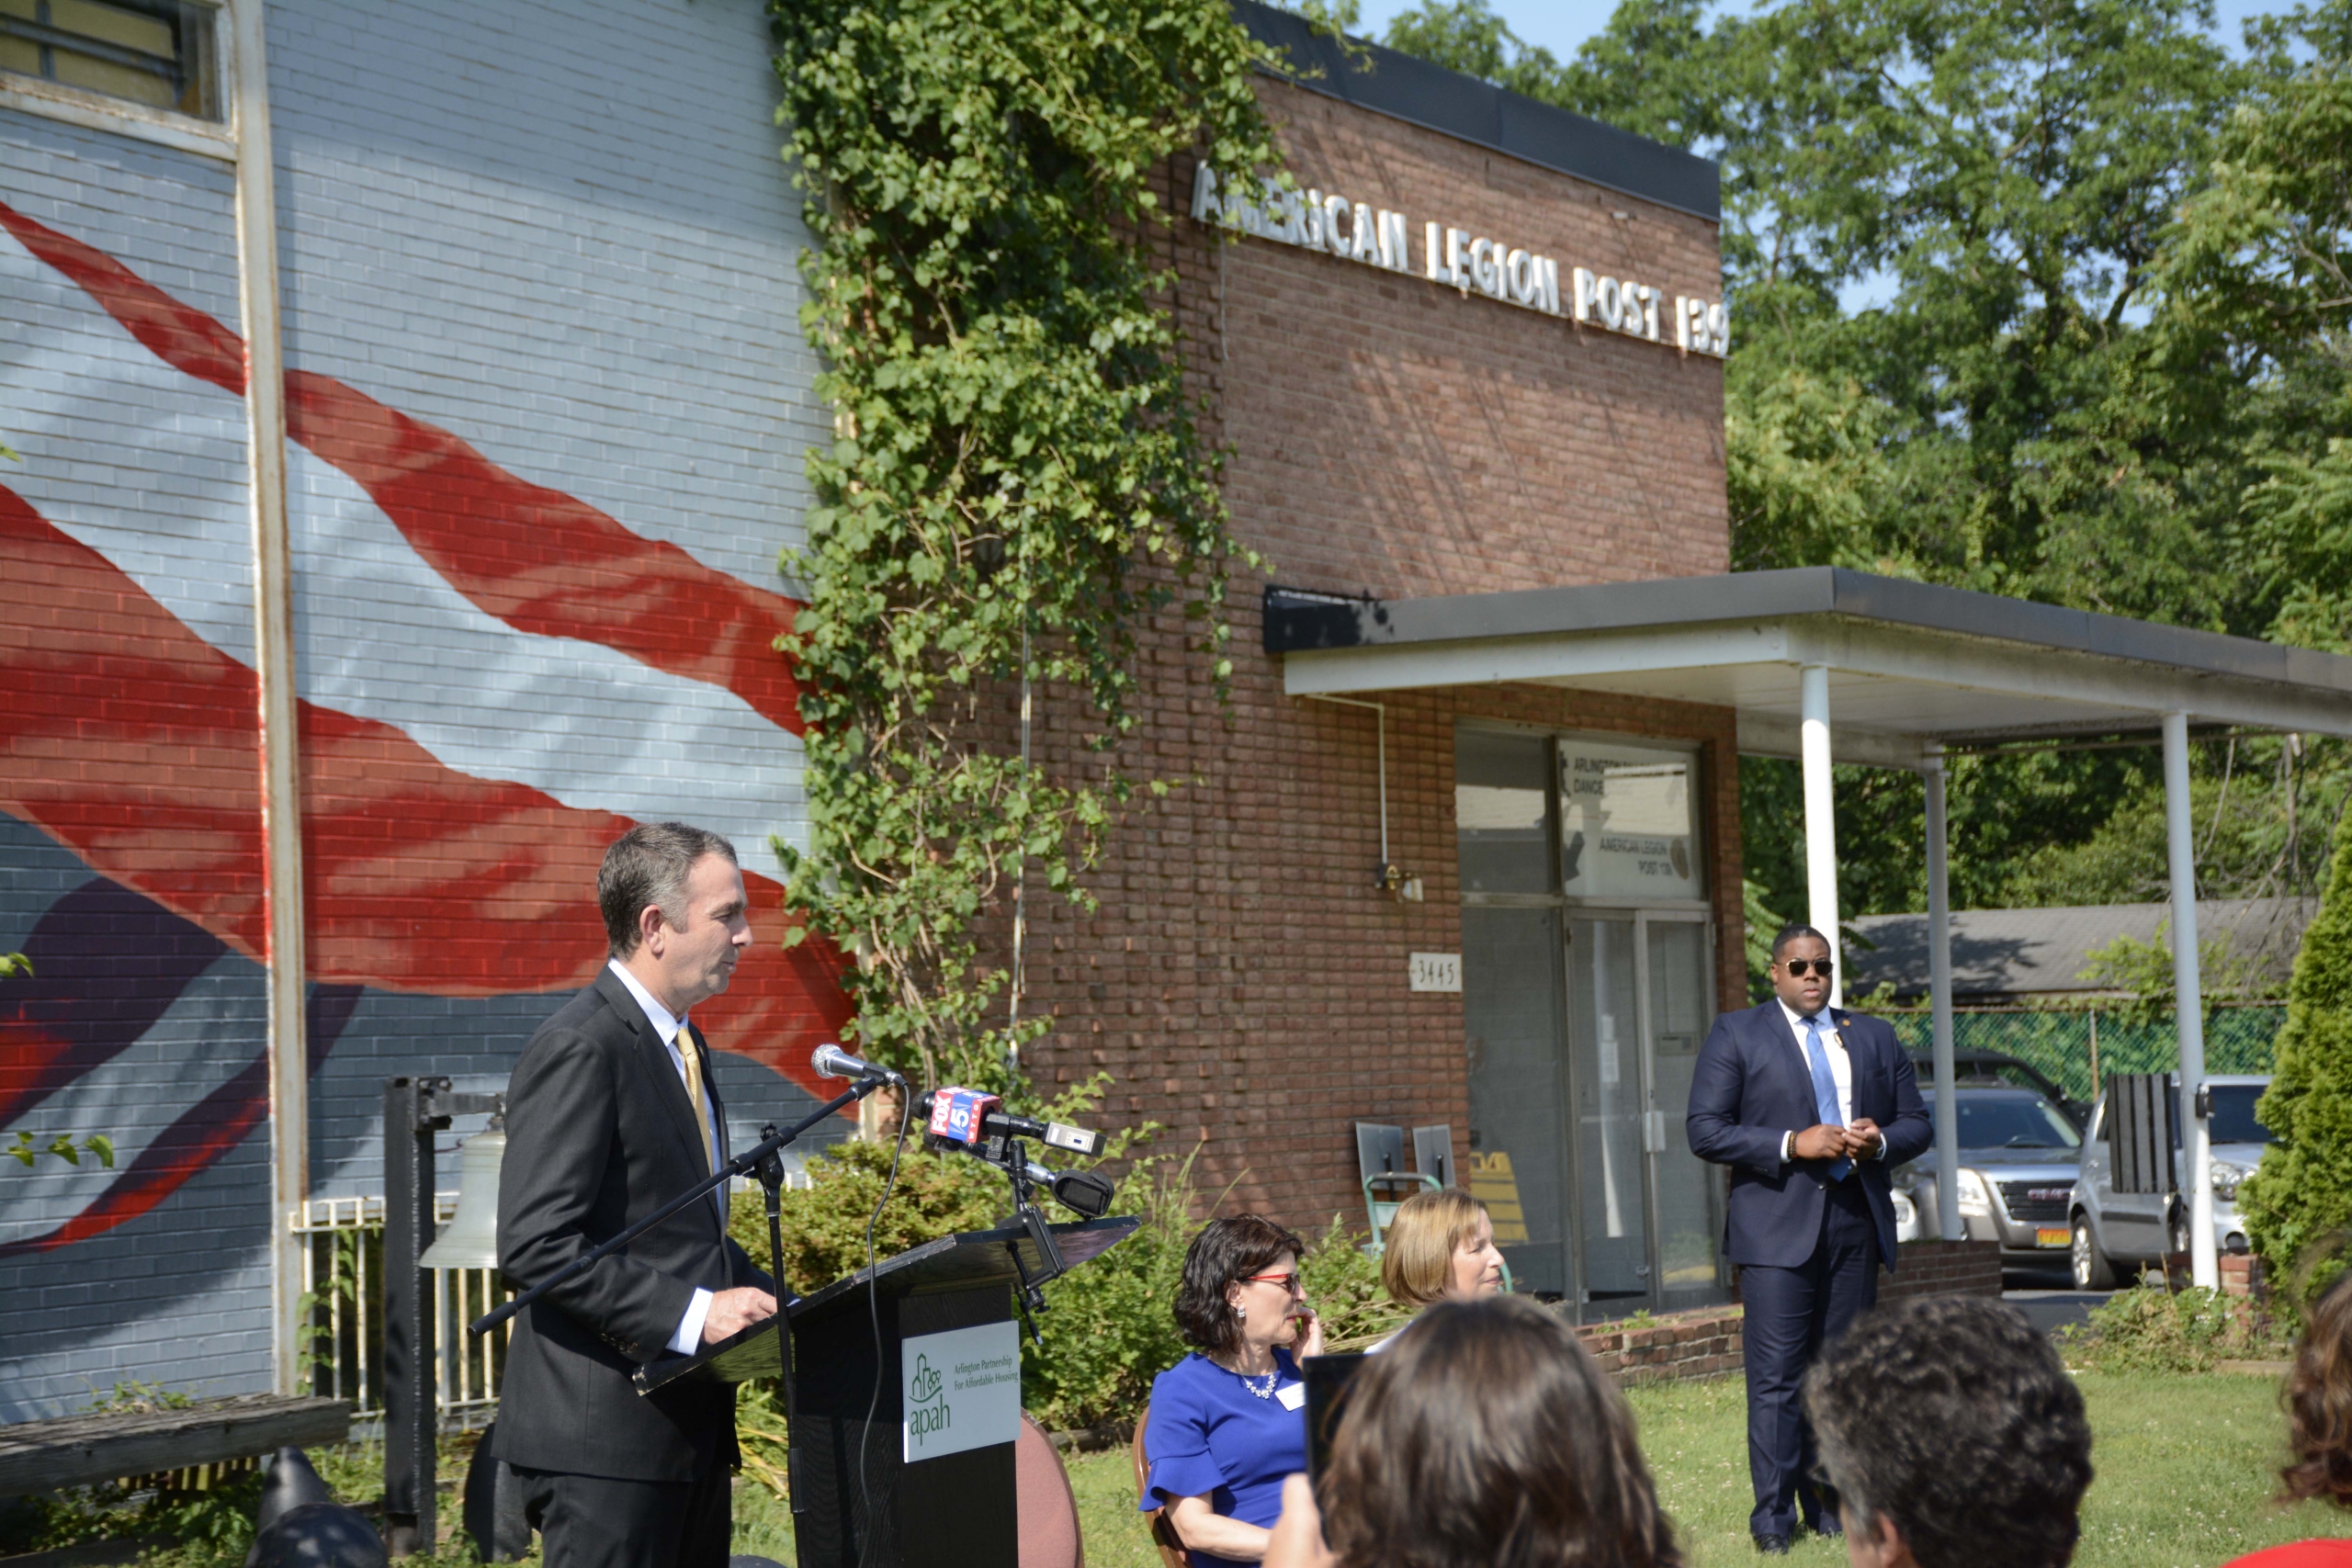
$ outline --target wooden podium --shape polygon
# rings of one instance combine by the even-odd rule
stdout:
[[[1033,1277],[1042,1271],[1035,1244],[1024,1228],[1012,1227],[945,1236],[901,1253],[790,1304],[789,1476],[799,1568],[1018,1568],[1018,1533],[1013,1446],[1019,1421],[1019,1338],[1012,1290],[1024,1267]],[[783,1374],[782,1340],[773,1319],[690,1357],[661,1358],[635,1374],[641,1393],[684,1376],[718,1377],[729,1382]],[[1139,1222],[1130,1216],[1049,1226],[1066,1265],[1079,1266],[1129,1235]],[[882,1357],[876,1384],[876,1315]]]

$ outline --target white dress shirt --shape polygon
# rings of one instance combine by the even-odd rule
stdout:
[[[683,1085],[685,1081],[685,1062],[679,1038],[686,1023],[685,1018],[675,1017],[616,958],[607,964],[643,1010],[670,1055]],[[667,1348],[676,1354],[692,1354],[698,1347],[714,1292],[698,1286]],[[709,1169],[717,1169],[720,1146],[715,1110],[707,1113],[704,1133]]]
[[[1819,1035],[1831,1073],[1838,1103],[1839,1126],[1852,1124],[1852,1072],[1849,1055],[1826,1006],[1819,1016],[1823,1023]],[[1808,1086],[1812,1083],[1811,1058],[1805,1043],[1809,1032],[1805,1019],[1782,999],[1775,998],[1789,1026],[1792,1041]],[[1781,1156],[1783,1164],[1792,1160],[1794,1132],[1784,1133]],[[1869,1157],[1883,1157],[1884,1145],[1883,1137],[1876,1154]]]

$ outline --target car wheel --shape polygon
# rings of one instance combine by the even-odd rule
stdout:
[[[2073,1216],[2070,1243],[2070,1262],[2074,1286],[2079,1291],[2106,1291],[2115,1288],[2115,1277],[2109,1261],[2098,1247],[2086,1215],[2078,1213]]]

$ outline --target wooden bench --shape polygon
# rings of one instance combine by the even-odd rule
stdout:
[[[350,1403],[334,1399],[251,1394],[199,1402],[189,1406],[137,1413],[105,1413],[0,1426],[0,1497],[44,1492],[265,1455],[285,1446],[307,1447],[346,1442],[351,1417]]]

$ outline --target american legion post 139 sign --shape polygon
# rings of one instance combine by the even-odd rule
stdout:
[[[1639,339],[1674,345],[1682,352],[1723,358],[1728,350],[1729,322],[1724,303],[1690,295],[1668,295],[1659,287],[1571,265],[1564,294],[1558,259],[1513,244],[1509,238],[1482,235],[1435,220],[1421,222],[1419,267],[1410,255],[1414,226],[1408,216],[1314,188],[1285,190],[1272,180],[1240,181],[1222,177],[1204,161],[1195,167],[1192,217],[1276,243],[1325,251],[1342,259],[1408,275],[1417,270],[1431,283]]]

